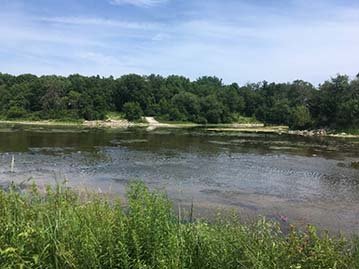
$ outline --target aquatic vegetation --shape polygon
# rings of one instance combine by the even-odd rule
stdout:
[[[352,162],[351,165],[351,167],[355,169],[359,169],[359,162]]]
[[[262,219],[251,225],[241,224],[237,217],[210,223],[202,221],[193,221],[191,217],[183,218],[182,214],[174,215],[171,204],[163,193],[149,191],[143,184],[135,183],[129,186],[126,207],[119,201],[113,201],[103,196],[87,193],[76,192],[61,186],[53,188],[48,187],[45,192],[40,192],[34,185],[29,192],[21,193],[13,186],[8,192],[0,191],[0,268],[7,268],[359,268],[359,244],[340,238],[332,238],[326,233],[320,235],[312,225],[303,233],[293,227],[286,235],[282,233],[277,223]]]

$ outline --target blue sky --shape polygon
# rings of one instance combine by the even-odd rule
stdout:
[[[223,79],[226,83],[237,82],[241,84],[265,80],[285,82],[300,78],[317,84],[338,73],[345,73],[354,77],[359,71],[359,1],[355,0],[251,0],[53,0],[0,0],[0,72],[16,74],[25,73],[67,75],[73,73],[79,73],[85,75],[118,76],[128,73],[150,74],[154,73],[164,75],[174,74],[183,75],[194,79],[203,75],[215,75]]]

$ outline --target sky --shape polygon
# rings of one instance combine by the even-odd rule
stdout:
[[[194,79],[206,75],[215,75],[227,83],[236,82],[240,84],[262,81],[286,82],[301,79],[317,84],[339,73],[353,77],[359,73],[359,0],[177,0],[0,0],[0,72],[14,74],[30,73],[38,75],[54,74],[63,75],[78,73],[83,75],[118,76],[130,73],[144,74],[181,75]]]

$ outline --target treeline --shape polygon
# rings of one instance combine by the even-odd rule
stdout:
[[[269,124],[284,124],[297,129],[314,128],[359,129],[359,75],[351,81],[348,76],[340,75],[327,81],[316,87],[309,83],[301,80],[297,80],[291,83],[269,83],[265,81],[241,86],[235,83],[226,86],[218,77],[202,77],[193,82],[184,77],[175,75],[164,77],[158,75],[142,76],[133,74],[125,75],[117,79],[110,77],[106,78],[98,76],[88,77],[75,74],[67,77],[57,76],[43,76],[39,77],[29,74],[16,76],[0,73],[0,117],[8,119],[26,118],[34,120],[47,119],[72,119],[87,120],[104,119],[109,111],[122,112],[129,120],[135,120],[144,115],[155,116],[163,120],[176,121],[190,121],[198,123],[224,123],[235,122],[241,117],[251,117]]]

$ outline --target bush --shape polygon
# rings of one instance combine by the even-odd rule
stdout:
[[[137,102],[129,102],[124,104],[123,109],[124,115],[127,120],[131,121],[135,121],[141,119],[142,115],[143,117],[143,112],[140,106]]]
[[[175,107],[171,107],[169,110],[169,120],[172,121],[186,121],[188,120],[187,117],[176,108]]]
[[[27,113],[27,112],[24,108],[16,106],[12,106],[7,112],[7,117],[11,119],[20,118],[25,117]]]
[[[195,116],[194,122],[198,124],[207,124],[207,119],[206,118],[201,116],[197,116],[196,118]]]
[[[309,127],[312,125],[312,121],[310,113],[308,109],[304,106],[298,106],[294,108],[291,114],[291,128],[300,129],[304,129]]]
[[[277,223],[261,219],[252,225],[244,225],[238,222],[236,218],[218,221],[210,224],[202,221],[191,221],[192,217],[184,218],[177,217],[171,210],[171,204],[164,194],[149,191],[143,184],[135,183],[128,188],[128,205],[125,209],[119,201],[110,202],[103,196],[92,194],[78,194],[61,186],[47,189],[46,193],[40,194],[35,185],[30,192],[21,194],[13,187],[7,192],[0,190],[0,268],[209,268],[306,268],[310,269],[321,268],[359,268],[358,249],[359,243],[351,243],[340,238],[331,238],[326,234],[319,236],[314,227],[309,226],[307,232],[298,232],[293,226],[289,234],[283,234]]]

